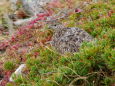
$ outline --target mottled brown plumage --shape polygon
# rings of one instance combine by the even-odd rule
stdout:
[[[62,54],[66,53],[71,52],[71,53],[78,52],[80,47],[82,43],[86,41],[87,42],[89,42],[93,40],[92,36],[91,36],[85,31],[79,28],[75,27],[67,28],[63,28],[59,27],[58,29],[55,29],[55,32],[52,38],[52,40],[51,45],[54,46],[57,51]]]

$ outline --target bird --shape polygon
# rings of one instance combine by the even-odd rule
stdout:
[[[55,25],[57,24],[50,26],[50,28],[54,29],[54,34],[53,34],[51,42],[50,41],[51,46],[53,46],[57,52],[62,53],[60,54],[71,53],[79,52],[81,46],[83,42],[89,42],[93,40],[93,38],[89,33],[84,30],[77,27],[66,27],[62,25]]]

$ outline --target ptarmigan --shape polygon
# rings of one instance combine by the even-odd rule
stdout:
[[[93,37],[87,33],[87,32],[82,29],[75,27],[70,27],[66,28],[68,27],[58,26],[60,27],[56,28],[53,27],[54,30],[55,28],[54,33],[54,34],[52,38],[51,44],[54,48],[55,46],[55,48],[58,52],[62,54],[67,53],[71,53],[78,52],[80,48],[80,47],[82,44],[82,43],[86,41],[87,42],[89,42],[93,40]]]

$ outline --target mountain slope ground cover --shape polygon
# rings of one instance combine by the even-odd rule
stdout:
[[[35,35],[34,33],[34,38],[37,38],[37,41],[41,41],[40,45],[37,49],[36,45],[35,47],[31,52],[24,54],[22,58],[21,56],[22,61],[20,62],[19,56],[14,52],[14,55],[10,57],[11,58],[4,62],[4,70],[10,71],[15,70],[16,66],[20,64],[21,62],[26,63],[27,67],[23,70],[23,74],[22,76],[14,77],[15,81],[13,83],[11,82],[7,83],[7,86],[114,86],[115,84],[115,42],[114,44],[115,38],[115,14],[114,12],[115,8],[114,6],[115,4],[114,0],[110,0],[112,1],[105,2],[101,2],[89,4],[86,8],[82,9],[82,11],[78,13],[73,13],[69,15],[69,17],[60,20],[58,21],[66,25],[68,27],[77,27],[82,28],[95,38],[96,39],[92,42],[88,43],[84,42],[79,52],[73,54],[69,53],[65,54],[66,55],[61,55],[57,52],[49,45],[46,46],[44,43],[50,39],[53,33],[53,30],[51,30],[47,29],[47,26],[44,26],[45,30],[41,31],[37,30]],[[23,39],[19,37],[22,41],[26,39]],[[33,33],[31,30],[30,33],[31,31],[33,35]],[[33,37],[32,39],[29,40],[33,40]],[[20,42],[23,43],[23,41]],[[18,57],[13,57],[16,56]]]

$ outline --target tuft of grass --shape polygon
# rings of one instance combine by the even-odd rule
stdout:
[[[8,61],[4,63],[4,69],[7,70],[13,70],[15,68],[15,64],[13,62],[9,61]]]

